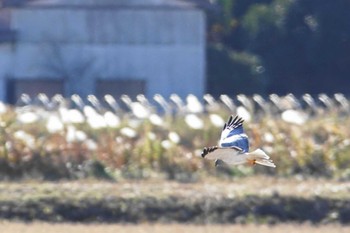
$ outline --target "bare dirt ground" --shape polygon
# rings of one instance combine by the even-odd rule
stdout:
[[[251,224],[245,225],[197,225],[175,224],[159,224],[151,225],[147,224],[131,225],[116,225],[112,224],[108,225],[84,224],[53,224],[38,222],[26,224],[27,223],[9,222],[0,222],[0,232],[13,233],[63,233],[68,232],[83,233],[87,232],[92,233],[116,233],[114,232],[123,233],[146,233],[150,232],[157,233],[161,233],[165,232],[170,233],[188,232],[195,233],[254,233],[258,232],[263,233],[278,233],[282,232],[287,233],[331,233],[329,232],[345,233],[350,232],[350,226],[330,225],[325,225],[317,226],[306,224],[299,225],[295,224],[279,224],[271,226],[267,225],[255,225]]]

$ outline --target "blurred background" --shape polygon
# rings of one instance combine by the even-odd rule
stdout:
[[[350,108],[349,104],[350,42],[350,0],[300,0],[0,0],[0,230],[7,232],[92,232],[165,232],[180,231],[201,232],[349,232],[350,214]],[[225,122],[231,114],[238,114],[245,119],[245,129],[252,149],[261,148],[275,161],[276,169],[259,166],[216,166],[200,157],[203,147],[216,145]]]

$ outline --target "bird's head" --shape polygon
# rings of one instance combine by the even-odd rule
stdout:
[[[221,166],[225,164],[225,162],[220,159],[216,159],[215,162],[215,166],[218,167],[216,166]]]

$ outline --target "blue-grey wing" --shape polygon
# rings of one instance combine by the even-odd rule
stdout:
[[[219,143],[221,147],[238,147],[242,149],[242,152],[248,152],[249,150],[249,143],[247,135],[244,132],[243,128],[243,124],[244,120],[240,117],[236,116],[235,117],[231,116],[228,121],[225,125],[222,132],[221,136],[220,143]]]

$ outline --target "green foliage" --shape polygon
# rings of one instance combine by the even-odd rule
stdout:
[[[265,70],[263,78],[265,86],[260,93],[267,94],[271,93],[286,94],[291,92],[297,94],[307,93],[315,94],[323,92],[328,93],[342,92],[346,94],[350,93],[346,87],[350,85],[349,81],[350,69],[348,65],[350,61],[350,17],[348,13],[350,9],[350,1],[340,0],[333,1],[321,0],[249,0],[238,0],[234,1],[218,1],[222,9],[221,14],[212,13],[217,17],[209,17],[208,33],[209,37],[209,46],[220,45],[224,51],[220,57],[210,52],[208,54],[208,72],[209,76],[208,89],[209,93],[226,92],[228,78],[233,82],[251,79],[251,74],[247,72],[231,72],[237,69],[237,60],[227,58],[224,53],[246,53],[259,58],[259,63]],[[245,85],[237,92],[250,94],[250,90]],[[214,75],[217,80],[216,87],[212,90],[211,81]],[[259,83],[252,83],[252,89],[259,89]],[[222,72],[215,72],[219,66]],[[231,77],[227,77],[226,73],[232,73]]]
[[[248,11],[244,16],[242,20],[242,24],[243,28],[247,31],[249,36],[253,39],[256,38],[261,31],[269,31],[268,28],[275,24],[276,18],[276,16],[274,10],[269,7],[268,5],[262,4],[255,4],[250,7]]]
[[[264,75],[264,69],[258,57],[249,53],[237,52],[230,50],[221,45],[208,47],[208,62],[210,66],[208,72],[207,78],[208,82],[208,92],[215,96],[218,96],[223,93],[232,95],[241,93],[242,89],[246,94],[261,93],[266,92],[266,78]]]

